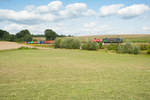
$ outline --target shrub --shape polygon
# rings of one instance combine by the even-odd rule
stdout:
[[[63,38],[60,42],[60,48],[65,48],[66,46],[66,42]]]
[[[81,44],[79,40],[75,39],[68,38],[64,38],[66,39],[58,40],[57,40],[56,44],[57,42],[56,48],[58,46],[60,48],[73,49],[79,49]]]
[[[140,45],[140,50],[147,50],[148,46],[149,45],[143,44]]]
[[[150,45],[147,45],[147,50],[150,49]]]
[[[89,41],[88,42],[83,44],[82,47],[82,49],[87,50],[98,50],[99,46],[98,43]]]
[[[111,44],[106,47],[108,50],[117,50],[118,46],[118,44]]]
[[[126,43],[123,48],[124,50],[123,49],[124,53],[127,53],[132,54],[133,52],[133,47],[130,43]]]
[[[81,44],[79,40],[75,39],[74,38],[72,48],[75,49],[79,49]]]
[[[116,52],[118,53],[122,53],[135,54],[139,54],[140,52],[140,48],[136,46],[131,45],[130,43],[126,43],[125,45],[119,45],[117,48]]]
[[[99,43],[99,47],[100,49],[104,49],[104,47],[102,43]]]
[[[150,54],[150,47],[147,51],[147,54]]]
[[[139,54],[140,52],[140,48],[136,46],[133,48],[133,52],[131,53],[135,54]]]
[[[84,50],[88,50],[88,46],[87,43],[83,43],[85,44],[82,44],[81,48]]]
[[[122,45],[118,45],[116,52],[119,53],[125,53],[124,48],[124,46]]]
[[[55,48],[60,48],[61,39],[59,38],[57,38],[54,43],[55,44]]]
[[[65,48],[69,49],[73,49],[73,39],[65,39]]]

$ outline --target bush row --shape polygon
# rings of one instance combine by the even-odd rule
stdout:
[[[89,41],[88,42],[84,42],[81,46],[81,43],[78,39],[66,38],[61,39],[63,38],[57,38],[55,41],[55,48],[61,48],[72,49],[76,49],[91,50],[98,50],[99,48],[99,47],[98,43]]]
[[[76,49],[91,50],[95,50],[107,48],[105,49],[110,50],[114,50],[118,53],[122,53],[135,54],[139,54],[140,52],[140,50],[147,50],[147,53],[150,54],[150,46],[148,45],[141,45],[137,46],[130,44],[132,43],[127,43],[123,45],[117,44],[111,44],[104,46],[103,47],[102,43],[98,43],[90,41],[85,42],[81,44],[81,43],[78,39],[68,38],[57,38],[55,41],[55,48],[61,48],[72,49]]]
[[[139,54],[140,52],[140,48],[138,46],[134,46],[129,43],[124,44],[126,45],[112,44],[111,44],[107,46],[107,50],[114,50],[118,53],[122,53],[135,54]]]
[[[148,44],[140,44],[140,49],[143,50],[148,50],[150,47],[150,45]]]
[[[138,45],[132,45],[131,43],[127,43],[123,45],[115,44],[111,44],[106,46],[107,50],[114,50],[118,53],[122,53],[135,54],[139,54],[141,50],[147,50],[147,54],[150,54],[150,45],[146,44],[142,44],[137,46]]]
[[[135,54],[139,54],[140,52],[140,48],[138,46],[134,46],[129,43],[124,44],[126,45],[118,45],[118,47],[116,51],[118,52],[116,53],[122,53]]]
[[[150,46],[148,46],[147,49],[147,54],[150,54]]]
[[[77,39],[68,38],[60,39],[62,38],[57,38],[55,41],[55,48],[60,48],[73,49],[79,49],[81,44],[79,40]]]
[[[98,50],[99,48],[99,47],[98,43],[89,41],[87,42],[82,45],[82,49],[85,50]]]

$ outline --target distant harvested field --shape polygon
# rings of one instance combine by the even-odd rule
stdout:
[[[75,37],[83,41],[90,40],[92,40],[94,38],[119,38],[119,37],[124,39],[124,42],[132,42],[145,43],[150,42],[150,34],[137,34],[133,35],[100,35],[86,36],[81,36]]]

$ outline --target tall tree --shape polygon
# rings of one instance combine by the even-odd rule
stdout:
[[[4,40],[8,41],[10,39],[9,32],[2,30],[0,30],[0,40]]]
[[[17,41],[31,41],[32,40],[32,36],[30,32],[26,29],[24,30],[22,30],[16,34]]]
[[[16,41],[16,36],[17,35],[11,34],[9,35],[10,39],[9,41],[14,41],[12,42]]]
[[[57,33],[50,29],[46,29],[44,33],[45,33],[46,40],[53,40],[59,35]]]

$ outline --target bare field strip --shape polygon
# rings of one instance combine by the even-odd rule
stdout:
[[[12,49],[16,49],[22,46],[22,45],[15,42],[11,42],[1,41],[0,44],[0,50],[7,50]]]
[[[26,47],[33,48],[34,46],[27,45],[21,44],[14,42],[1,41],[0,44],[0,50],[5,50],[16,49],[22,47]],[[41,48],[37,47],[39,48],[37,49],[43,49]]]

